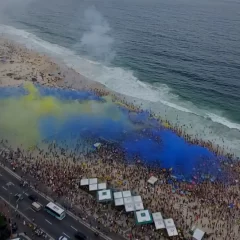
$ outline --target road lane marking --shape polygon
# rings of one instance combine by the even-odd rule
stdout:
[[[46,219],[45,220],[45,221],[52,225],[52,223]]]
[[[69,238],[71,237],[69,236],[65,233],[63,231],[63,234]]]
[[[37,212],[33,209],[31,208],[27,208],[30,209],[35,212]]]
[[[113,239],[109,237],[104,234],[96,229],[96,228],[90,226],[90,224],[89,224],[81,219],[81,218],[76,217],[73,213],[67,210],[66,209],[66,213],[74,219],[78,221],[79,221],[79,223],[83,225],[89,229],[93,232],[98,232],[103,239],[107,240],[111,240]],[[30,185],[30,188],[35,192],[41,196],[45,199],[51,202],[53,202],[53,198],[52,200],[49,196],[47,196]],[[7,167],[3,166],[0,166],[1,167],[7,172],[11,175],[15,177],[16,179],[21,180],[23,179],[17,174],[11,170]]]
[[[7,191],[7,190],[3,185],[2,187],[3,189]]]
[[[31,223],[33,224],[32,220],[29,218],[23,213],[19,210],[14,208],[16,207],[14,206],[5,199],[4,197],[0,196],[0,198],[12,208],[16,210],[15,211],[19,213],[21,215]],[[50,235],[44,230],[44,231],[50,239],[50,240],[54,240],[54,238]]]
[[[70,227],[76,231],[78,230],[72,226]]]
[[[28,193],[23,193],[27,196],[29,196]]]

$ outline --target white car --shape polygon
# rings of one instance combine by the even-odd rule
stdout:
[[[60,236],[58,240],[70,240],[68,238],[64,236]]]

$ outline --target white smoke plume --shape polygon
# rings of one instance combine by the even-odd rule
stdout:
[[[93,7],[92,7],[85,10],[84,15],[84,21],[86,26],[88,30],[84,33],[81,39],[81,44],[83,48],[87,51],[89,55],[95,57],[99,60],[106,61],[110,61],[114,58],[113,43],[114,41],[110,34],[111,29],[108,23],[100,13]]]

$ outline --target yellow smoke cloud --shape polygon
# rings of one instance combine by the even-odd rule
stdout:
[[[19,98],[7,98],[3,100],[0,100],[0,138],[7,139],[12,143],[17,145],[21,144],[26,147],[30,147],[37,143],[42,139],[39,127],[39,120],[46,116],[52,116],[59,120],[56,123],[59,129],[66,118],[72,115],[87,115],[90,117],[102,117],[100,116],[108,117],[116,121],[123,120],[123,116],[119,109],[115,107],[110,98],[104,103],[96,101],[63,101],[51,96],[41,96],[37,88],[32,83],[28,83],[23,86],[28,93],[28,94]]]

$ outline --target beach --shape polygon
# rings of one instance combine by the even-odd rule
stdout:
[[[144,207],[152,212],[160,212],[167,218],[173,218],[179,231],[183,236],[190,237],[189,232],[194,225],[208,233],[210,239],[225,240],[237,240],[240,234],[239,219],[240,210],[239,167],[239,162],[234,161],[232,153],[227,154],[230,160],[226,166],[221,168],[229,175],[227,183],[206,181],[197,183],[179,182],[174,180],[170,169],[147,165],[136,157],[132,163],[127,163],[123,151],[115,144],[102,143],[102,147],[92,152],[87,151],[76,155],[73,149],[68,151],[61,146],[69,144],[63,140],[60,147],[51,139],[47,140],[41,145],[34,145],[27,149],[16,143],[13,147],[10,141],[1,140],[1,156],[9,161],[15,169],[21,170],[26,178],[35,178],[36,188],[47,185],[48,194],[53,194],[60,201],[77,205],[81,212],[87,216],[93,216],[100,223],[107,226],[113,231],[128,237],[130,235],[135,239],[163,239],[164,232],[155,230],[153,225],[136,226],[133,217],[124,213],[124,210],[118,211],[112,206],[108,206],[108,211],[89,194],[78,187],[76,179],[96,177],[107,182],[112,189],[129,190],[142,196]],[[108,89],[101,84],[88,79],[68,67],[58,63],[52,58],[44,54],[27,49],[20,45],[6,39],[0,39],[0,87],[8,87],[15,88],[27,83],[37,84],[48,88],[65,89],[89,90],[98,96],[111,96],[112,102],[119,102],[131,112],[141,112],[140,107],[126,102],[124,96],[119,99],[120,95]],[[186,141],[209,149],[217,156],[225,154],[225,150],[210,142],[206,142],[186,136]],[[170,123],[164,122],[165,127],[180,135],[185,133],[181,128],[171,127]],[[152,186],[147,183],[151,175],[158,177],[158,183]],[[78,145],[83,145],[82,141],[75,140]],[[186,191],[190,194],[181,194],[181,191]],[[161,142],[161,138],[155,140]],[[51,174],[58,171],[58,174]],[[91,144],[91,139],[87,139]],[[169,183],[170,178],[173,183]],[[44,187],[40,187],[43,192]]]

